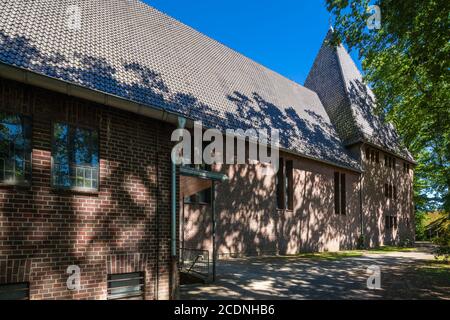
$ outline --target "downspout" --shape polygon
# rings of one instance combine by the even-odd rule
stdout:
[[[159,264],[160,242],[160,225],[159,227],[160,222],[159,201],[160,196],[159,171],[159,154],[160,150],[159,145],[159,134],[162,130],[160,131],[161,126],[162,125],[158,124],[157,131],[155,139],[156,139],[156,153],[155,157],[156,169],[156,227],[156,232],[157,246],[155,251],[156,257],[156,262],[155,269],[156,267],[155,292],[155,299],[159,301],[159,270],[160,266]]]
[[[171,173],[172,185],[171,210],[172,215],[171,220],[171,251],[172,257],[177,257],[176,242],[177,229],[176,226],[176,209],[177,201],[176,170],[176,165],[172,160],[172,168]],[[178,117],[178,129],[185,129],[186,119],[182,117]]]
[[[171,215],[171,258],[172,278],[171,285],[172,283],[171,298],[177,298],[177,286],[177,249],[176,245],[177,231],[177,221],[176,217],[177,195],[176,174],[177,170],[176,163],[171,159]],[[178,117],[178,129],[184,129],[186,123],[186,119],[182,117]]]
[[[366,241],[364,233],[364,224],[363,203],[363,189],[362,191],[363,176],[364,170],[360,173],[359,182],[359,188],[360,208],[360,238],[362,241],[362,248],[365,248]],[[361,147],[360,158],[360,167],[362,170],[363,166],[363,162],[362,159],[364,152],[364,142]]]
[[[213,258],[212,263],[213,268],[212,272],[213,276],[213,282],[217,281],[216,280],[216,255],[217,257],[216,248],[216,213],[215,192],[215,182],[213,179],[211,189],[211,197],[212,225],[212,260]]]

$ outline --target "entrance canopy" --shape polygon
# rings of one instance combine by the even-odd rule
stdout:
[[[186,166],[180,166],[180,193],[184,196],[190,196],[204,190],[212,187],[214,181],[218,181],[222,182],[228,180],[228,177],[224,174],[204,170]]]
[[[202,191],[210,189],[211,201],[211,210],[210,210],[212,226],[212,277],[214,282],[216,275],[216,259],[215,236],[215,182],[222,182],[228,180],[228,178],[225,174],[209,171],[187,166],[180,166],[180,199],[194,195]],[[202,274],[209,278],[209,251],[206,251],[206,255],[200,250],[184,248],[184,245],[181,247],[180,264],[181,268],[186,267],[188,273],[192,271]],[[181,205],[182,214],[181,223],[181,240],[184,244],[184,207],[185,206]]]

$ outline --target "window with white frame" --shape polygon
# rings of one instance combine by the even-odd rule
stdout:
[[[64,123],[55,123],[53,129],[52,160],[52,185],[57,188],[70,189],[93,190],[98,190],[99,180],[99,160],[98,131],[71,125]]]

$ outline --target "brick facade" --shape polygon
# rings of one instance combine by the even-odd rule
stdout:
[[[396,157],[396,169],[384,166],[384,153],[378,149],[380,159],[377,164],[366,160],[364,146],[358,145],[350,150],[358,160],[362,157],[365,171],[361,176],[361,184],[362,192],[360,193],[360,174],[303,158],[281,154],[286,159],[294,161],[294,206],[293,210],[280,210],[276,208],[275,175],[263,175],[261,165],[244,165],[224,166],[218,170],[227,174],[230,180],[217,185],[216,200],[217,237],[216,242],[219,257],[241,256],[270,254],[295,254],[300,252],[337,251],[357,248],[362,224],[366,245],[370,247],[414,241],[414,213],[412,196],[412,169],[405,173],[402,168],[403,161]],[[212,251],[211,232],[211,206],[186,204],[184,208],[184,240],[186,245],[192,248]],[[334,210],[334,184],[333,180],[335,172],[346,173],[346,215],[337,215]],[[384,187],[385,182],[396,185],[397,193],[396,199],[385,198]],[[385,228],[385,215],[397,216],[397,227],[389,230]]]
[[[374,247],[382,245],[399,244],[409,242],[413,242],[415,238],[415,231],[413,195],[413,171],[410,167],[405,173],[403,167],[404,160],[385,153],[378,149],[365,145],[358,145],[356,148],[360,150],[360,154],[365,171],[362,177],[363,192],[362,197],[362,205],[364,216],[365,233],[367,246]],[[398,227],[387,229],[385,223],[385,216],[391,216],[396,217]],[[378,153],[379,162],[369,160],[366,154],[367,148]],[[388,198],[385,194],[385,184],[391,185],[395,190],[396,194]],[[385,155],[395,159],[395,164],[391,167],[385,165]]]
[[[30,187],[0,186],[0,282],[4,283],[13,280],[30,281],[30,299],[105,299],[107,292],[107,272],[132,271],[145,271],[145,299],[165,299],[169,297],[170,242],[170,135],[173,129],[170,125],[115,109],[9,81],[0,80],[0,109],[7,112],[16,112],[31,116],[33,125],[32,146],[32,182]],[[100,185],[98,193],[85,194],[69,191],[60,191],[51,187],[51,148],[52,124],[55,120],[88,126],[99,129],[100,161]],[[78,265],[81,270],[81,291],[69,291],[66,286],[67,275],[66,270],[69,265]]]
[[[171,193],[170,136],[174,127],[168,124],[102,105],[6,80],[0,80],[0,110],[32,116],[32,182],[30,186],[0,186],[0,283],[30,282],[30,299],[107,299],[107,274],[145,271],[145,299],[168,299],[170,294],[170,209]],[[361,231],[361,207],[363,214],[364,234],[370,246],[397,243],[403,239],[414,240],[414,216],[412,200],[412,170],[403,173],[401,159],[396,159],[396,169],[384,167],[384,154],[379,150],[380,163],[374,164],[366,159],[364,145],[356,145],[349,150],[355,158],[360,159],[365,170],[363,175],[319,162],[282,153],[283,158],[293,161],[293,210],[277,210],[275,174],[264,175],[262,164],[222,166],[214,169],[229,176],[229,181],[218,183],[216,188],[217,248],[219,257],[267,254],[292,254],[311,251],[333,251],[356,248]],[[99,192],[87,193],[58,190],[51,187],[51,159],[52,126],[53,122],[65,122],[99,129],[100,183]],[[190,204],[183,206],[183,229],[179,230],[185,241],[185,246],[212,251],[211,206]],[[333,178],[335,172],[346,173],[346,215],[337,215],[334,211],[334,191]],[[78,265],[81,270],[81,290],[71,291],[66,288],[67,268],[71,265]],[[385,231],[384,218],[386,213],[398,216],[398,229]],[[397,199],[385,199],[383,188],[386,181],[397,186]],[[175,275],[174,286],[178,286],[178,279]]]
[[[225,258],[237,256],[284,254],[295,254],[300,252],[333,251],[356,248],[358,237],[360,232],[359,175],[360,174],[303,158],[282,154],[285,160],[293,160],[293,210],[277,209],[276,196],[275,173],[263,175],[263,165],[227,165],[217,169],[227,174],[229,181],[217,184],[216,199],[216,209],[217,229],[216,243],[219,257]],[[184,208],[185,223],[184,240],[188,247],[212,251],[211,234],[211,206],[186,204]],[[346,215],[336,215],[334,211],[333,184],[334,172],[346,173]]]

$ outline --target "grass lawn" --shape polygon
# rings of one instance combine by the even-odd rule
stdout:
[[[411,247],[406,247],[388,246],[382,246],[382,247],[370,249],[365,251],[367,253],[378,253],[397,252],[413,252],[417,251],[417,248]]]
[[[276,258],[284,258],[289,259],[294,258],[315,259],[334,260],[338,260],[344,258],[355,257],[359,257],[365,254],[380,254],[392,252],[414,252],[418,250],[415,248],[406,247],[386,246],[382,246],[382,247],[365,250],[348,250],[336,252],[330,252],[308,253],[302,253],[294,255],[278,256]]]
[[[433,260],[429,261],[425,264],[419,267],[418,270],[420,273],[439,276],[443,276],[447,278],[448,279],[450,279],[450,262],[445,261],[442,259],[435,259],[437,260]]]

